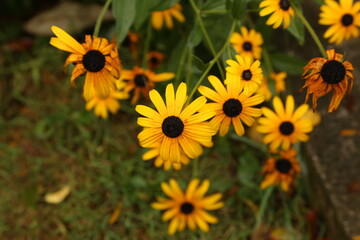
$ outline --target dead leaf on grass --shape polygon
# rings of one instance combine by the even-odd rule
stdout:
[[[65,186],[60,189],[60,190],[55,192],[47,193],[44,198],[45,202],[49,203],[50,204],[58,204],[62,202],[70,193],[71,192],[71,188],[70,185],[65,185]]]
[[[114,224],[118,219],[120,215],[122,207],[122,202],[119,202],[112,215],[109,219],[109,224]]]

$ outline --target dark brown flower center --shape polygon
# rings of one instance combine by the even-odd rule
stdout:
[[[83,64],[85,69],[90,72],[98,72],[102,70],[104,68],[105,64],[105,57],[100,51],[96,50],[89,50],[83,57]]]
[[[345,76],[346,70],[344,66],[341,62],[335,60],[331,60],[327,62],[326,62],[321,69],[321,73],[320,71],[321,76],[326,83],[331,84],[337,84],[343,80]]]
[[[188,202],[184,202],[181,206],[180,209],[183,214],[191,214],[193,212],[194,208],[193,204]]]
[[[344,26],[348,26],[352,24],[354,20],[353,16],[350,14],[346,14],[342,16],[341,21]]]
[[[293,133],[295,129],[293,123],[292,123],[288,121],[284,121],[284,123],[283,121],[279,127],[279,129],[281,133],[282,134],[287,136],[292,134]]]
[[[243,43],[243,49],[246,51],[251,51],[252,49],[252,43],[247,41]]]
[[[184,129],[184,125],[182,121],[179,117],[173,116],[169,116],[163,120],[162,127],[162,131],[166,136],[171,138],[175,138],[181,135]]]
[[[242,79],[248,81],[252,78],[252,74],[250,70],[247,70],[243,71],[242,75]]]
[[[154,56],[150,58],[150,62],[153,64],[157,64],[159,61],[160,60],[156,57]]]
[[[282,158],[282,159],[277,160],[275,164],[275,167],[279,172],[287,174],[285,173],[287,173],[291,170],[292,166],[291,162],[289,160],[285,159]]]
[[[143,74],[137,74],[135,77],[135,85],[138,87],[144,87],[148,85],[149,80],[147,76]]]
[[[242,106],[241,102],[237,99],[231,99],[233,98],[229,99],[223,104],[223,112],[224,112],[226,116],[231,117],[235,117],[239,115],[242,111]]]
[[[279,4],[281,9],[285,11],[286,11],[290,8],[290,4],[288,0],[280,0]]]

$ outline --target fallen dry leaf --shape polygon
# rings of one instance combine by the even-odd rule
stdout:
[[[358,134],[359,134],[360,131],[356,129],[344,129],[340,131],[339,135],[342,136],[354,136]]]
[[[45,202],[49,203],[50,204],[58,204],[62,202],[70,193],[71,192],[71,188],[70,185],[66,185],[63,187],[58,191],[50,193],[47,193],[44,198]]]
[[[110,224],[114,224],[118,219],[121,212],[122,206],[122,202],[119,202],[112,215],[109,219],[109,222]]]

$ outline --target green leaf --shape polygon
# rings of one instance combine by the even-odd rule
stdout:
[[[210,1],[206,1],[202,8],[202,10],[214,10],[225,9],[226,7],[226,0],[208,0]]]
[[[119,44],[123,41],[127,34],[129,29],[133,22],[135,18],[136,10],[136,1],[132,0],[117,0],[112,2],[112,11],[114,16],[116,20],[116,27],[115,25],[117,42]]]
[[[192,68],[193,74],[198,75],[196,74],[201,75],[207,67],[207,64],[206,64],[199,58],[197,56],[193,55],[192,58]]]
[[[295,18],[291,20],[291,24],[290,25],[287,29],[287,31],[288,31],[298,40],[300,45],[303,45],[305,41],[305,36],[304,25],[300,19],[296,16],[295,17]]]
[[[189,35],[188,39],[187,44],[189,48],[193,48],[197,46],[201,41],[203,36],[199,24],[195,24]]]
[[[150,10],[153,11],[160,11],[172,8],[179,0],[159,0],[157,1],[158,3]],[[141,0],[141,2],[148,1],[146,0]]]
[[[247,0],[227,0],[226,5],[227,9],[231,11],[232,16],[236,19],[241,20],[245,17],[246,13],[247,4]]]
[[[302,74],[303,70],[303,67],[307,64],[305,63],[307,62],[300,58],[294,56],[290,56],[285,54],[280,53],[276,53],[276,54],[271,55],[271,60],[275,68],[281,71],[287,72],[288,74],[293,75],[298,75]]]
[[[147,1],[141,0],[137,0],[136,3],[136,14],[134,22],[135,29],[138,31],[146,19],[150,16],[151,10],[157,3],[158,5],[158,0],[145,0]]]

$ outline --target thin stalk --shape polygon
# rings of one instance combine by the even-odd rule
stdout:
[[[207,32],[203,21],[201,17],[199,8],[197,6],[194,1],[195,0],[190,0],[190,2],[196,14],[199,25],[204,36],[206,42],[210,49],[210,50],[214,57],[216,56],[216,52],[213,45]],[[216,61],[220,74],[223,80],[225,77],[224,72],[221,65],[220,61],[217,59]]]
[[[145,43],[144,45],[142,57],[143,57],[142,67],[145,68],[146,68],[147,60],[147,53],[149,50],[150,44],[152,33],[152,28],[151,21],[149,21],[148,24],[146,34]]]
[[[327,55],[325,49],[316,33],[307,20],[297,7],[291,1],[291,6],[293,9],[295,13],[303,23],[309,32],[324,58],[327,58]]]
[[[112,1],[113,0],[107,0],[102,9],[97,19],[94,30],[93,35],[94,36],[98,36],[102,22],[107,10],[110,5]]]
[[[226,48],[229,43],[229,40],[231,36],[234,31],[236,24],[235,20],[232,24],[231,28],[226,41],[222,48],[219,51],[215,56],[209,63],[207,68],[205,70],[196,84],[189,95],[188,99],[186,104],[189,104],[193,95],[194,95],[197,89],[207,75],[210,70],[217,61],[218,59]]]
[[[264,195],[262,197],[258,213],[256,217],[255,229],[257,229],[260,225],[262,222],[264,215],[266,209],[269,201],[269,199],[273,191],[274,187],[270,186],[265,191]]]
[[[175,76],[175,86],[178,86],[179,84],[179,82],[182,76],[181,76],[182,74],[185,62],[186,55],[188,54],[188,49],[186,46],[181,54],[178,66],[177,65],[177,70]]]

